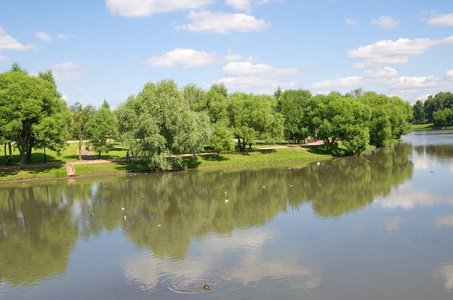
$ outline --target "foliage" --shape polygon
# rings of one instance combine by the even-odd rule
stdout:
[[[13,64],[12,71],[0,74],[0,107],[2,107],[0,114],[0,124],[2,128],[1,136],[8,141],[14,141],[21,154],[19,167],[21,167],[25,161],[30,162],[32,149],[36,147],[49,146],[55,149],[62,149],[65,143],[64,138],[66,134],[68,127],[69,118],[63,118],[67,113],[67,107],[65,102],[61,99],[55,85],[51,83],[51,80],[45,80],[39,77],[29,76],[17,64]],[[57,126],[54,128],[45,128],[48,126]]]
[[[213,129],[213,134],[210,140],[208,145],[216,152],[219,154],[217,154],[219,157],[220,152],[225,151],[229,151],[234,150],[234,145],[232,139],[233,139],[233,135],[231,131],[229,129],[226,124],[226,122],[219,122],[212,125]]]
[[[312,98],[309,104],[309,114],[311,121],[311,132],[315,132],[318,138],[323,140],[326,148],[330,152],[334,155],[353,154],[359,154],[365,150],[369,141],[369,130],[367,125],[370,120],[371,114],[370,109],[359,100],[351,97],[346,98],[333,94],[328,95],[319,95]],[[343,154],[343,150],[339,148],[340,140],[346,149]]]
[[[173,81],[162,81],[156,84],[152,83],[146,84],[141,92],[135,97],[129,97],[126,103],[119,108],[117,115],[121,125],[120,134],[124,134],[129,131],[127,143],[131,148],[133,154],[148,152],[150,159],[150,168],[155,169],[178,169],[184,166],[179,159],[165,156],[189,153],[194,154],[202,150],[205,143],[209,140],[211,133],[208,115],[204,112],[198,112],[191,110],[189,103],[184,97],[184,92],[179,89]]]
[[[70,107],[70,111],[72,115],[73,127],[73,132],[78,141],[78,152],[79,160],[82,160],[81,153],[82,144],[86,137],[87,133],[87,126],[90,120],[95,113],[96,109],[92,106],[88,105],[84,107],[81,103],[77,102]]]
[[[117,127],[114,114],[110,111],[108,103],[105,100],[103,105],[94,115],[87,124],[87,135],[89,139],[91,145],[94,151],[98,152],[100,158],[102,153],[108,153],[112,149],[113,145],[113,139],[115,139],[117,135]]]
[[[238,148],[242,151],[246,151],[246,146],[254,143],[257,138],[262,139],[272,143],[281,138],[283,133],[283,125],[284,119],[282,115],[276,111],[276,100],[270,96],[262,95],[257,95],[241,93],[233,93],[230,97],[230,104],[229,108],[230,116],[230,123],[233,129],[235,137],[238,141]]]

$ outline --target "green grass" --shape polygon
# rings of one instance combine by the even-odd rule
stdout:
[[[412,126],[412,130],[415,131],[423,131],[438,130],[442,130],[447,129],[452,130],[453,128],[453,126],[436,126],[433,124],[413,124]]]
[[[320,146],[312,146],[310,147],[298,147],[267,150],[260,150],[248,152],[238,152],[221,154],[220,156],[214,155],[210,155],[198,156],[197,160],[193,161],[191,157],[184,158],[189,168],[206,168],[269,163],[308,160],[319,159],[331,156],[324,152]],[[140,161],[129,161],[109,162],[90,164],[73,164],[77,176],[107,174],[116,174],[145,172],[149,170],[145,159]],[[26,169],[19,171],[10,169],[4,170],[0,170],[0,181],[11,180],[67,177],[65,165],[54,165],[52,166],[42,167],[30,169]],[[62,156],[60,160],[52,160],[52,162],[72,162],[77,161],[77,156],[67,153],[68,149],[73,148],[74,153],[77,153],[77,146],[71,145]],[[102,158],[112,159],[125,157],[119,143],[115,150]],[[40,153],[36,153],[34,155],[39,157]],[[37,161],[34,156],[32,161]]]
[[[265,150],[260,150],[248,152],[237,152],[218,155],[208,155],[198,156],[198,160],[194,162],[189,159],[186,160],[188,163],[189,168],[199,168],[223,166],[232,166],[248,164],[271,163],[275,162],[320,159],[318,158],[330,157],[330,155],[326,153],[318,146],[313,146],[309,147],[298,147],[277,149]]]
[[[78,143],[67,143],[67,146],[60,156],[55,152],[46,148],[47,164],[62,163],[74,162],[78,161]],[[112,159],[125,158],[126,154],[126,147],[123,152],[123,149],[121,143],[115,143],[113,149],[107,154],[103,153],[101,156],[101,159]],[[31,164],[44,164],[44,154],[43,149],[34,149],[32,153],[32,159]],[[20,159],[20,154],[18,150],[13,147],[13,165],[18,167]],[[0,156],[0,166],[6,166],[6,159],[3,153]],[[0,149],[4,152],[4,149]],[[98,153],[92,153],[96,155]]]

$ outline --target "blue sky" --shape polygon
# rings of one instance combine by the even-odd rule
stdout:
[[[335,90],[345,93],[361,86],[365,90],[399,97],[412,103],[442,91],[453,91],[453,0],[416,1],[410,0],[299,0],[87,0],[71,1],[67,0],[15,1],[0,0],[0,72],[7,71],[15,61],[32,74],[48,69],[53,69],[60,93],[69,105],[78,102],[99,106],[105,99],[114,107],[132,95],[139,93],[145,83],[173,79],[181,88],[190,82],[207,90],[212,83],[224,82],[230,92],[237,91],[272,94],[279,85],[282,89],[308,89],[314,94]]]

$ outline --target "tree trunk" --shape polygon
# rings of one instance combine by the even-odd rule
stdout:
[[[9,142],[8,145],[9,151],[9,155],[11,158],[12,160],[12,149],[11,142]]]
[[[44,149],[44,163],[47,163],[46,152],[46,147],[44,147],[43,151]]]
[[[27,164],[31,164],[32,149],[31,142],[30,145],[28,146],[27,155],[27,159],[26,157]]]
[[[241,144],[241,142],[240,137],[236,138],[238,139],[238,145],[239,151],[242,151]]]
[[[82,140],[79,136],[78,151],[79,160],[83,159],[82,158],[81,153],[82,144]]]

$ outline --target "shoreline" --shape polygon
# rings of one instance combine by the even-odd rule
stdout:
[[[4,180],[0,180],[0,185],[4,184],[23,183],[23,184],[31,182],[48,181],[60,181],[65,180],[89,178],[93,177],[114,176],[132,176],[142,174],[162,173],[171,172],[195,171],[200,170],[218,169],[225,168],[243,167],[252,166],[269,165],[281,163],[284,164],[284,163],[307,162],[307,163],[312,162],[323,160],[332,159],[336,157],[332,156],[321,156],[318,158],[312,158],[281,161],[276,161],[260,162],[241,164],[220,165],[216,166],[204,166],[196,168],[188,168],[179,170],[165,171],[140,171],[113,173],[108,173],[86,174],[72,176],[58,177],[27,178],[22,179]],[[111,161],[104,161],[98,163],[105,163]],[[66,166],[66,163],[61,164]]]

